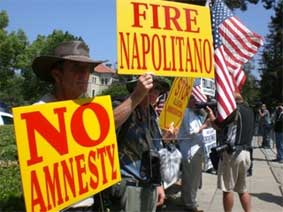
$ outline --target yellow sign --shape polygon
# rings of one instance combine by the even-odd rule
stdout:
[[[105,96],[92,99],[84,99],[73,101],[67,101],[13,108],[14,121],[23,188],[25,200],[26,211],[58,211],[92,195],[116,183],[121,179],[112,107],[110,96]]]
[[[170,127],[171,123],[174,123],[174,128],[179,128],[181,124],[184,114],[186,108],[191,94],[192,88],[194,82],[194,78],[187,78],[181,77],[183,78],[175,78],[175,79],[170,90],[168,98],[165,103],[164,107],[160,115],[160,127],[163,129],[167,129]]]
[[[148,71],[152,72],[156,75],[165,76],[188,77],[195,77],[214,78],[214,66],[213,47],[210,14],[208,7],[165,1],[156,0],[152,1],[142,0],[117,0],[117,40],[118,70],[118,74],[135,74],[140,75]]]

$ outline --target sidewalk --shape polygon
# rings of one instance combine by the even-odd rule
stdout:
[[[253,171],[253,175],[250,177],[248,177],[248,188],[251,195],[252,203],[252,211],[259,212],[283,212],[283,165],[276,162],[271,162],[271,160],[275,158],[276,149],[262,149],[258,148],[255,138],[253,142],[255,148],[253,154],[254,160]],[[202,189],[199,190],[197,200],[198,198],[199,208],[204,210],[206,212],[219,212],[223,211],[222,200],[222,192],[216,188],[217,175],[208,173],[203,173],[203,182]],[[174,200],[171,200],[166,203],[168,206],[161,211],[175,211],[173,212],[183,211],[182,208],[178,207],[177,204],[178,199]],[[237,194],[235,193],[233,212],[241,212],[243,211]]]

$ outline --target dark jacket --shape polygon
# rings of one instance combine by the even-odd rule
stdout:
[[[218,132],[218,136],[217,136],[220,143],[221,144],[228,143],[230,143],[226,141],[229,140],[228,132],[230,127],[232,127],[233,123],[238,126],[237,127],[236,134],[236,140],[234,137],[234,142],[232,143],[236,145],[247,146],[251,147],[251,143],[254,132],[254,114],[251,108],[245,103],[238,103],[237,105],[237,109],[227,117],[224,121],[215,123],[220,129]]]
[[[243,103],[237,105],[237,108],[239,112],[240,116],[238,119],[237,126],[237,131],[236,144],[238,145],[242,145],[251,146],[252,139],[254,132],[254,115],[253,111],[247,104]]]
[[[283,111],[282,111],[278,109],[276,111],[275,118],[274,127],[274,131],[277,133],[282,133],[283,131]]]

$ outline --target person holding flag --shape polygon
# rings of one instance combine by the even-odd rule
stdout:
[[[207,108],[209,112],[209,119],[213,127],[218,130],[220,145],[213,149],[220,155],[217,173],[218,176],[217,187],[223,191],[223,204],[225,212],[231,212],[234,204],[234,198],[233,191],[239,194],[240,201],[245,212],[251,212],[251,199],[247,189],[247,183],[246,181],[248,170],[251,164],[250,152],[254,126],[254,115],[252,109],[244,102],[243,98],[239,93],[235,92],[234,97],[237,103],[237,109],[230,114],[224,121],[220,122],[217,120],[212,110],[208,106]]]
[[[244,102],[243,98],[240,93],[240,91],[245,82],[246,77],[241,67],[255,55],[259,48],[263,43],[262,37],[251,31],[238,20],[222,0],[215,0],[212,5],[211,0],[207,2],[211,10],[214,44],[215,74],[217,109],[217,116],[215,117],[213,112],[209,107],[209,118],[212,124],[224,136],[220,137],[220,142],[224,148],[218,148],[223,156],[219,163],[218,174],[218,188],[223,191],[223,201],[224,211],[228,212],[232,211],[234,202],[233,191],[238,193],[243,208],[245,212],[251,212],[251,203],[250,196],[247,190],[246,181],[247,171],[250,166],[250,155],[249,151],[253,134],[253,112]]]

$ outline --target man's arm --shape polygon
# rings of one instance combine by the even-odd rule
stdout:
[[[210,119],[209,118],[207,119],[206,120],[200,127],[197,132],[198,133],[200,133],[205,129],[209,127],[210,127],[211,123],[210,125]]]
[[[155,189],[157,189],[157,206],[159,206],[163,204],[165,200],[165,192],[163,186],[159,186]]]
[[[260,108],[258,111],[260,117],[264,117],[265,113],[263,111],[262,113]]]
[[[114,113],[115,125],[116,129],[120,127],[128,118],[133,111],[140,103],[148,93],[149,91],[153,86],[153,79],[151,74],[143,74],[145,75],[141,75],[138,79],[137,84],[134,90],[129,97],[114,109]]]
[[[220,123],[214,114],[211,108],[207,106],[206,108],[208,112],[208,115],[209,121],[211,125],[214,129],[219,130],[221,129],[228,124],[232,122],[236,118],[237,110],[237,109],[232,112],[226,119],[221,122]]]
[[[208,106],[206,108],[208,112],[208,119],[207,119],[210,124],[214,129],[219,130],[220,128],[216,123],[217,120],[215,115],[212,109]]]

